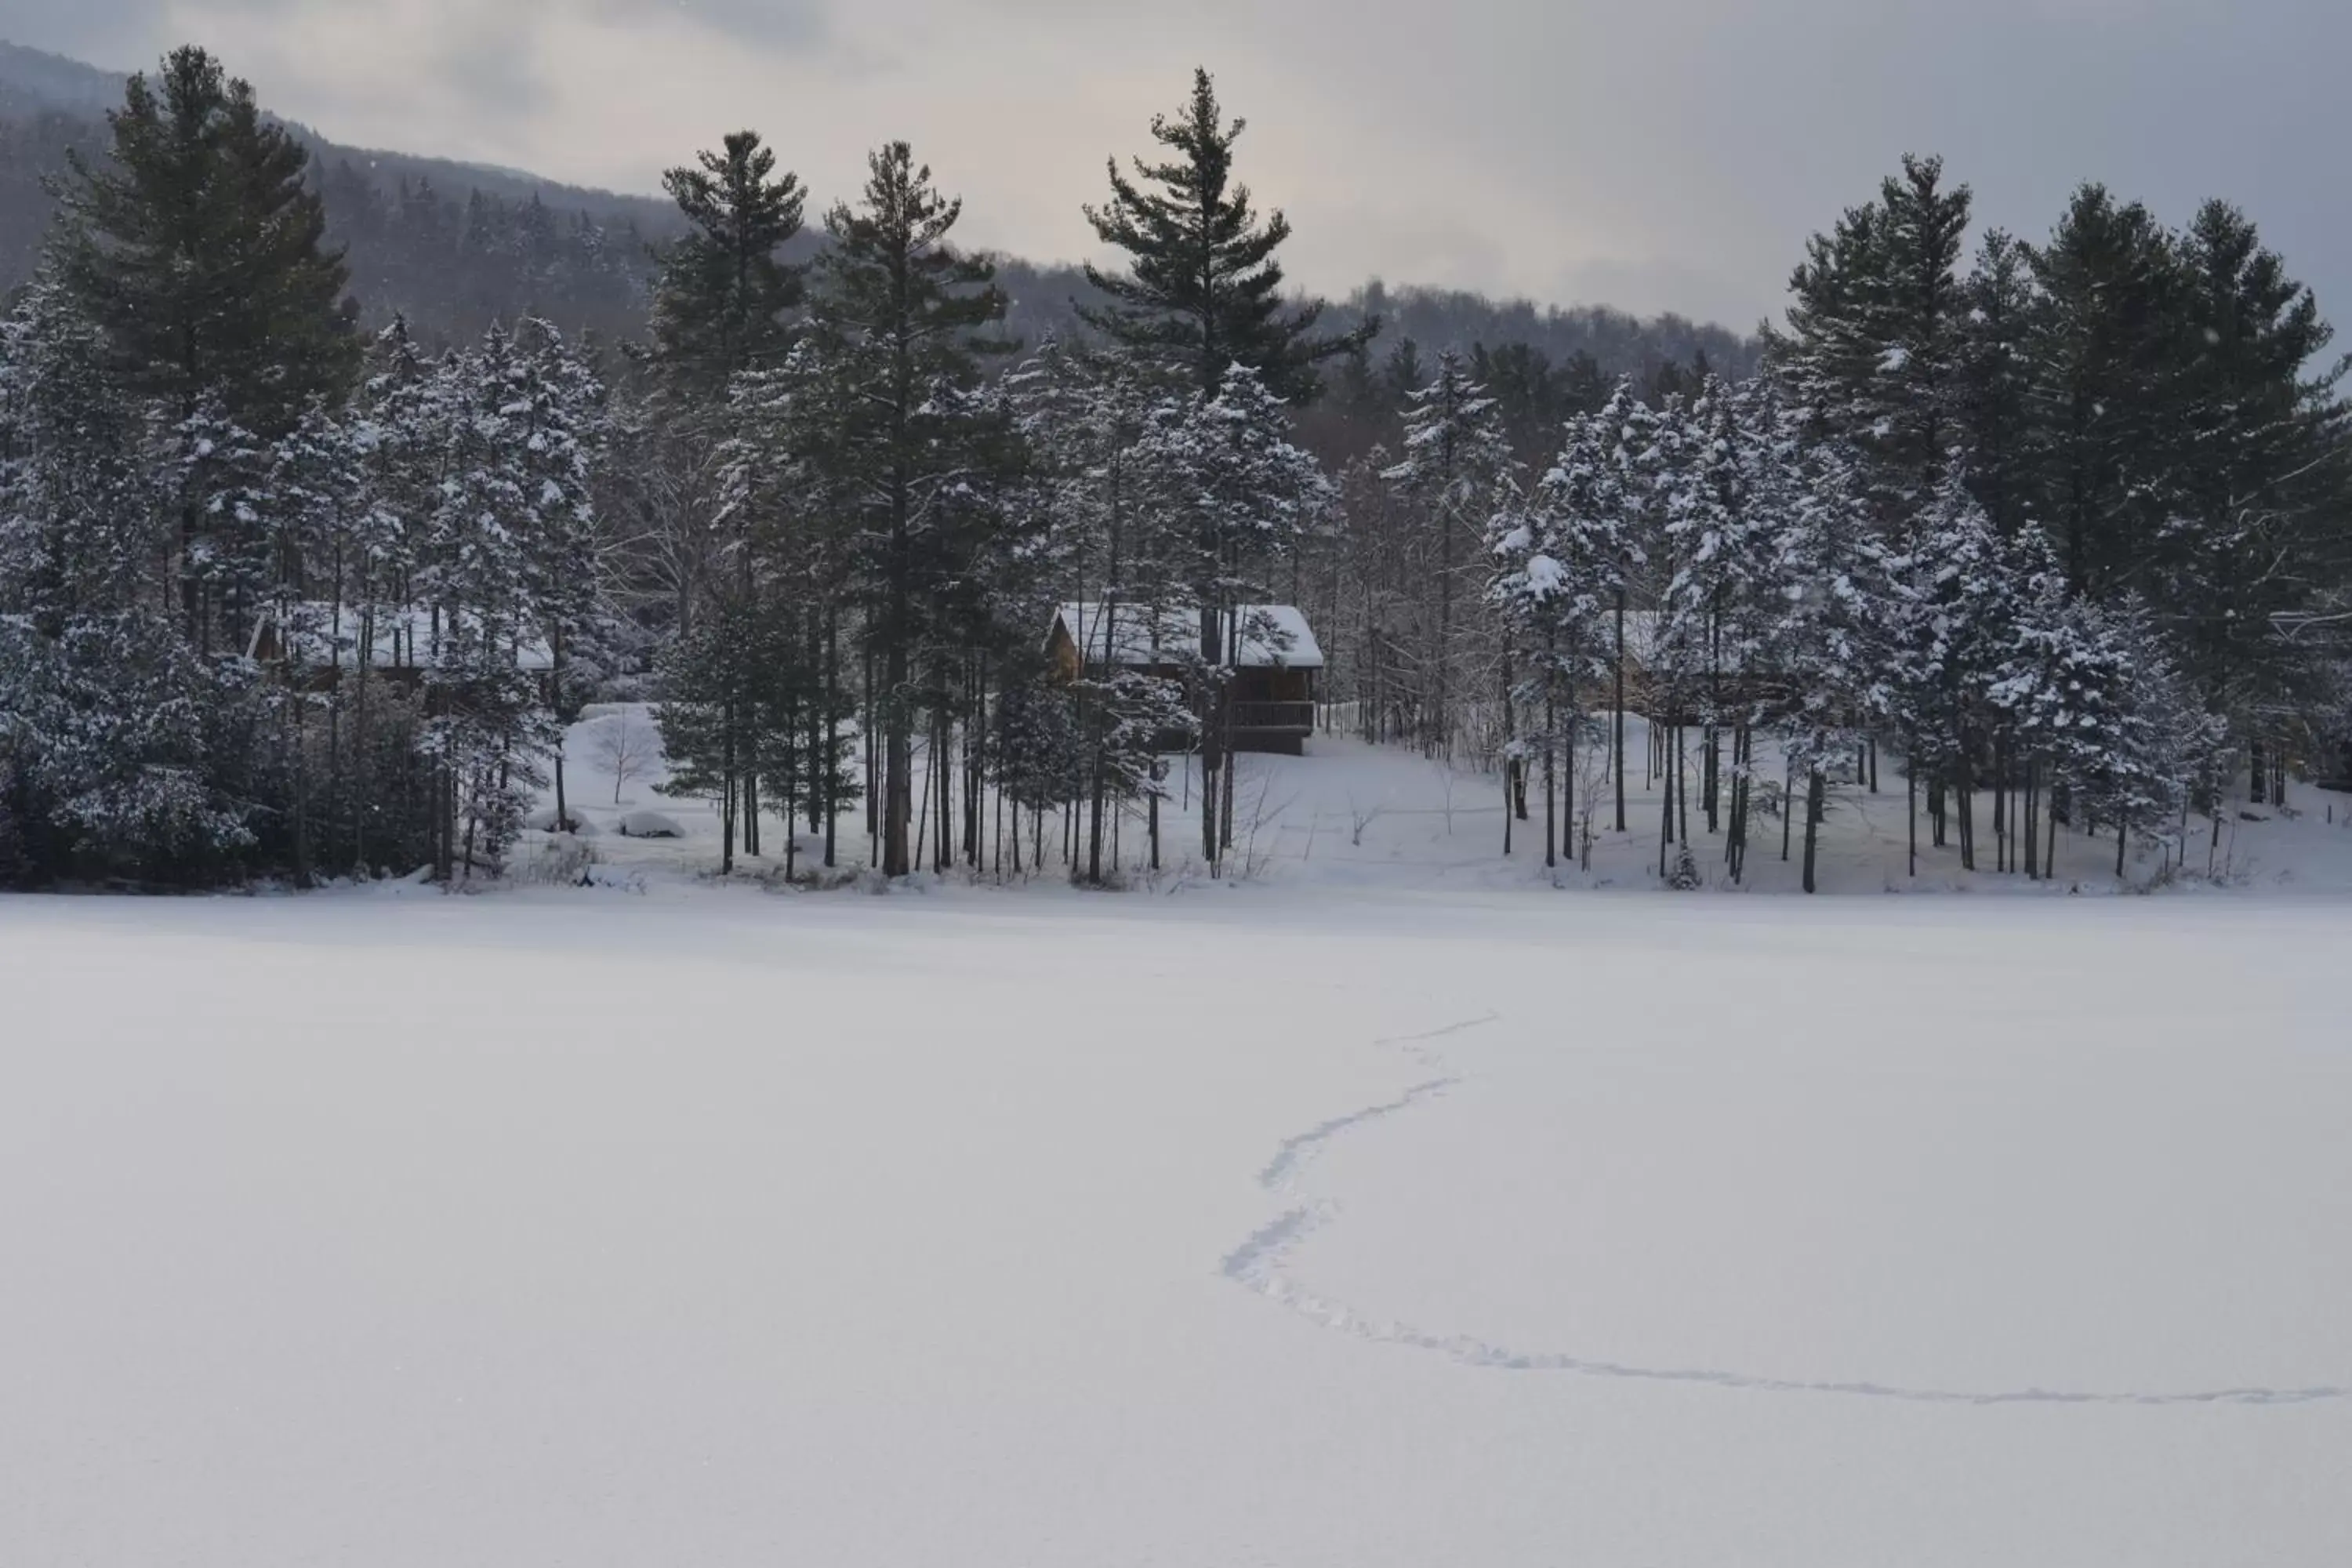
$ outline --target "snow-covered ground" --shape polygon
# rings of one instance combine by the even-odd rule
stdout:
[[[815,1563],[1042,1568],[1215,1564],[2336,1565],[2352,1553],[2352,1079],[2341,986],[2352,909],[2333,900],[1764,900],[1380,888],[1345,898],[1272,882],[1168,897],[781,897],[670,885],[453,900],[384,889],[293,900],[0,900],[0,1563],[220,1568]]]
[[[1238,779],[1231,875],[1251,884],[1350,890],[1657,889],[1663,779],[1645,776],[1646,727],[1629,720],[1628,831],[1614,833],[1613,786],[1597,820],[1589,872],[1563,834],[1557,868],[1545,868],[1540,782],[1531,820],[1514,825],[1508,858],[1501,780],[1447,765],[1402,747],[1371,747],[1348,736],[1316,737],[1304,758],[1244,757]],[[2232,804],[2216,837],[2210,818],[2192,820],[2186,857],[2135,843],[2127,878],[2117,883],[2113,834],[2061,832],[2055,881],[2045,886],[1995,872],[1990,795],[1978,797],[1981,869],[1965,873],[1956,846],[1934,848],[1922,809],[1919,875],[1909,873],[1906,796],[1897,763],[1882,758],[1877,793],[1850,783],[1835,789],[1822,832],[1818,881],[1825,893],[2104,893],[2162,883],[2169,861],[2186,887],[2352,893],[2352,797],[2295,784],[2284,810]],[[656,753],[645,774],[621,785],[599,764],[600,738],[625,724],[647,746],[656,733],[646,708],[600,708],[570,733],[571,810],[597,832],[592,846],[608,875],[656,884],[688,882],[717,869],[720,857],[719,816],[709,802],[659,794],[665,772]],[[1202,880],[1196,764],[1172,758],[1171,799],[1163,811],[1163,875],[1148,877],[1149,842],[1142,805],[1132,803],[1116,822],[1116,858],[1130,884],[1188,889]],[[1782,860],[1783,825],[1778,812],[1754,819],[1747,889],[1786,894],[1801,889],[1801,826],[1789,860]],[[1687,748],[1695,868],[1711,888],[1729,888],[1721,836],[1706,830],[1696,731]],[[845,813],[838,836],[839,865],[848,871],[870,864],[863,806]],[[650,809],[683,830],[677,839],[630,840],[617,831],[629,816]],[[782,875],[783,834],[769,816],[764,856],[738,861],[744,876]],[[1061,821],[1045,824],[1046,870],[1028,886],[1066,881]],[[1605,778],[1603,758],[1590,757],[1575,793],[1590,799]],[[823,841],[801,824],[798,871],[812,866]],[[992,805],[987,879],[998,874]],[[1759,764],[1769,778],[1779,763],[1768,746]]]

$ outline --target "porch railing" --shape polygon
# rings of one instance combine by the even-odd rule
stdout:
[[[1233,724],[1237,732],[1294,731],[1303,735],[1314,731],[1317,708],[1311,701],[1293,702],[1238,702],[1234,705]]]

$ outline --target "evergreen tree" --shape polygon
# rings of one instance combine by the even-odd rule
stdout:
[[[1413,392],[1404,423],[1402,459],[1384,476],[1422,510],[1436,542],[1431,593],[1434,602],[1424,663],[1429,689],[1423,745],[1431,754],[1450,754],[1456,734],[1451,701],[1464,693],[1465,658],[1454,621],[1462,576],[1494,494],[1512,464],[1496,399],[1470,377],[1464,357],[1449,350],[1441,355],[1434,381]]]
[[[1874,712],[1882,707],[1883,642],[1887,625],[1885,558],[1861,479],[1834,447],[1811,452],[1805,465],[1809,481],[1782,521],[1774,559],[1777,591],[1784,610],[1772,634],[1772,661],[1788,687],[1777,720],[1782,751],[1804,795],[1787,808],[1804,813],[1802,884],[1807,894],[1816,892],[1818,837],[1832,778],[1854,755]]]
[[[2176,340],[2188,354],[2179,383],[2178,437],[2168,444],[2169,508],[2146,582],[2149,614],[2172,629],[2183,666],[2211,710],[2228,715],[2243,742],[2259,744],[2284,740],[2318,695],[2314,663],[2280,628],[2308,609],[2317,584],[2340,577],[2352,560],[2342,522],[2351,473],[2336,393],[2343,371],[2314,377],[2309,372],[2333,337],[2309,290],[2294,281],[2242,214],[2219,202],[2206,205],[2179,243],[2185,329]]]
[[[1592,690],[1605,691],[1613,663],[1615,627],[1622,586],[1622,510],[1610,435],[1597,416],[1582,416],[1569,421],[1564,446],[1531,495],[1522,497],[1515,482],[1506,477],[1486,541],[1493,570],[1486,595],[1502,616],[1518,677],[1513,697],[1541,716],[1530,732],[1517,738],[1518,758],[1537,761],[1544,783],[1546,865],[1556,866],[1563,834],[1573,846],[1578,804],[1572,796],[1579,747],[1595,739]],[[1559,785],[1564,775],[1571,793],[1563,804]],[[1599,803],[1585,802],[1588,818]]]
[[[1813,237],[1808,260],[1793,276],[1790,336],[1773,340],[1773,358],[1809,413],[1818,437],[1843,440],[1854,452],[1882,527],[1892,529],[1935,494],[1959,429],[1959,384],[1967,306],[1958,269],[1972,203],[1969,188],[1945,189],[1941,159],[1905,156],[1900,175],[1884,181],[1877,203],[1848,212],[1832,235]]]
[[[670,774],[657,788],[667,795],[710,800],[719,807],[721,828],[721,875],[732,875],[739,839],[750,838],[742,810],[747,798],[756,805],[757,794],[744,790],[745,779],[781,759],[782,744],[772,734],[770,698],[779,655],[776,622],[754,594],[731,579],[723,584],[694,626],[668,643],[657,667],[666,700],[654,710]]]
[[[528,808],[529,792],[548,782],[540,764],[561,739],[529,662],[543,664],[547,651],[533,613],[533,538],[564,500],[530,470],[529,370],[524,348],[506,330],[495,327],[477,350],[446,362],[446,469],[419,573],[419,588],[433,611],[428,680],[436,701],[425,749],[440,764],[443,798],[437,872],[444,879],[500,870]]]
[[[562,738],[610,668],[609,622],[604,595],[592,473],[604,438],[604,389],[551,323],[535,318],[518,324],[510,386],[504,411],[520,447],[515,458],[528,509],[522,522],[524,578],[531,639],[547,653],[546,697],[554,721],[552,766],[559,830],[568,831],[572,819],[566,790]]]
[[[2177,428],[2179,272],[2170,239],[2143,205],[2118,204],[2102,186],[2089,185],[2078,191],[2049,243],[2027,253],[2036,287],[2028,348],[2039,434],[2033,511],[2053,536],[2073,591],[2105,598],[2143,585],[2165,499],[2166,447]]]
[[[0,615],[0,834],[23,879],[123,878],[143,882],[178,882],[230,865],[252,842],[247,808],[215,785],[215,715],[236,702],[221,678],[193,656],[168,618],[141,607],[68,616],[52,635],[26,620]]]
[[[1958,349],[1957,444],[1964,448],[1970,491],[2005,538],[2019,535],[2032,514],[2035,447],[2039,435],[2032,401],[2030,333],[2035,304],[2026,247],[1997,229],[1985,236],[1963,290],[1967,310]]]
[[[46,275],[30,286],[0,324],[0,614],[26,616],[47,637],[60,634],[66,617],[81,612],[168,604],[168,593],[153,577],[158,544],[153,521],[159,498],[153,476],[142,463],[146,433],[140,407],[118,395],[104,372],[104,337],[65,290]]]
[[[845,419],[835,441],[838,457],[856,488],[870,600],[866,628],[880,682],[877,697],[884,743],[881,790],[882,866],[886,875],[903,876],[912,869],[913,726],[927,692],[916,683],[939,672],[923,667],[938,647],[939,600],[956,571],[950,513],[981,471],[997,459],[995,411],[975,397],[980,355],[1010,347],[987,334],[1006,308],[990,264],[950,243],[962,205],[940,195],[904,142],[873,153],[860,206],[837,205],[826,216],[833,245],[820,261],[812,312],[824,353],[845,390],[832,401]]]
[[[1209,72],[1199,69],[1190,103],[1175,116],[1154,117],[1151,135],[1169,153],[1160,163],[1136,160],[1132,177],[1109,161],[1110,201],[1086,213],[1099,239],[1130,258],[1125,273],[1107,273],[1088,265],[1087,277],[1112,303],[1081,314],[1113,340],[1159,359],[1208,397],[1218,396],[1230,366],[1246,366],[1286,400],[1308,401],[1320,390],[1315,366],[1360,349],[1377,331],[1377,321],[1346,335],[1318,334],[1318,306],[1286,307],[1281,296],[1284,275],[1276,255],[1292,231],[1278,210],[1260,223],[1249,189],[1235,179],[1234,153],[1246,122],[1224,121]]]
[[[720,151],[701,153],[696,166],[673,169],[664,184],[692,228],[664,251],[653,300],[651,326],[655,356],[674,387],[709,397],[722,394],[730,379],[744,371],[780,363],[793,336],[788,316],[802,302],[805,269],[783,260],[784,250],[801,232],[805,194],[796,174],[776,173],[776,154],[748,130],[727,136]]]
[[[338,402],[348,391],[361,355],[341,257],[325,247],[322,200],[306,183],[308,155],[289,130],[265,119],[247,83],[226,79],[221,66],[202,49],[188,47],[167,58],[155,82],[133,74],[121,108],[110,112],[111,144],[104,163],[74,155],[64,187],[59,239],[64,280],[91,320],[105,324],[115,370],[128,387],[162,400],[177,417],[189,417],[206,398],[217,400],[224,416],[268,439],[291,427],[312,401]]]

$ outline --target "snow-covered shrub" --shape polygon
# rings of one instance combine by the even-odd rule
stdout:
[[[597,859],[593,847],[575,837],[552,836],[525,842],[510,858],[506,877],[514,884],[527,886],[587,886]]]

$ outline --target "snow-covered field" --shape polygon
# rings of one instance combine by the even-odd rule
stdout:
[[[1291,889],[1279,883],[1157,897],[777,896],[742,889],[195,900],[0,900],[0,1563],[216,1568],[608,1565],[1625,1564],[2339,1564],[2352,1558],[2352,1062],[2341,998],[2352,907],[2315,900],[1765,900]]]

